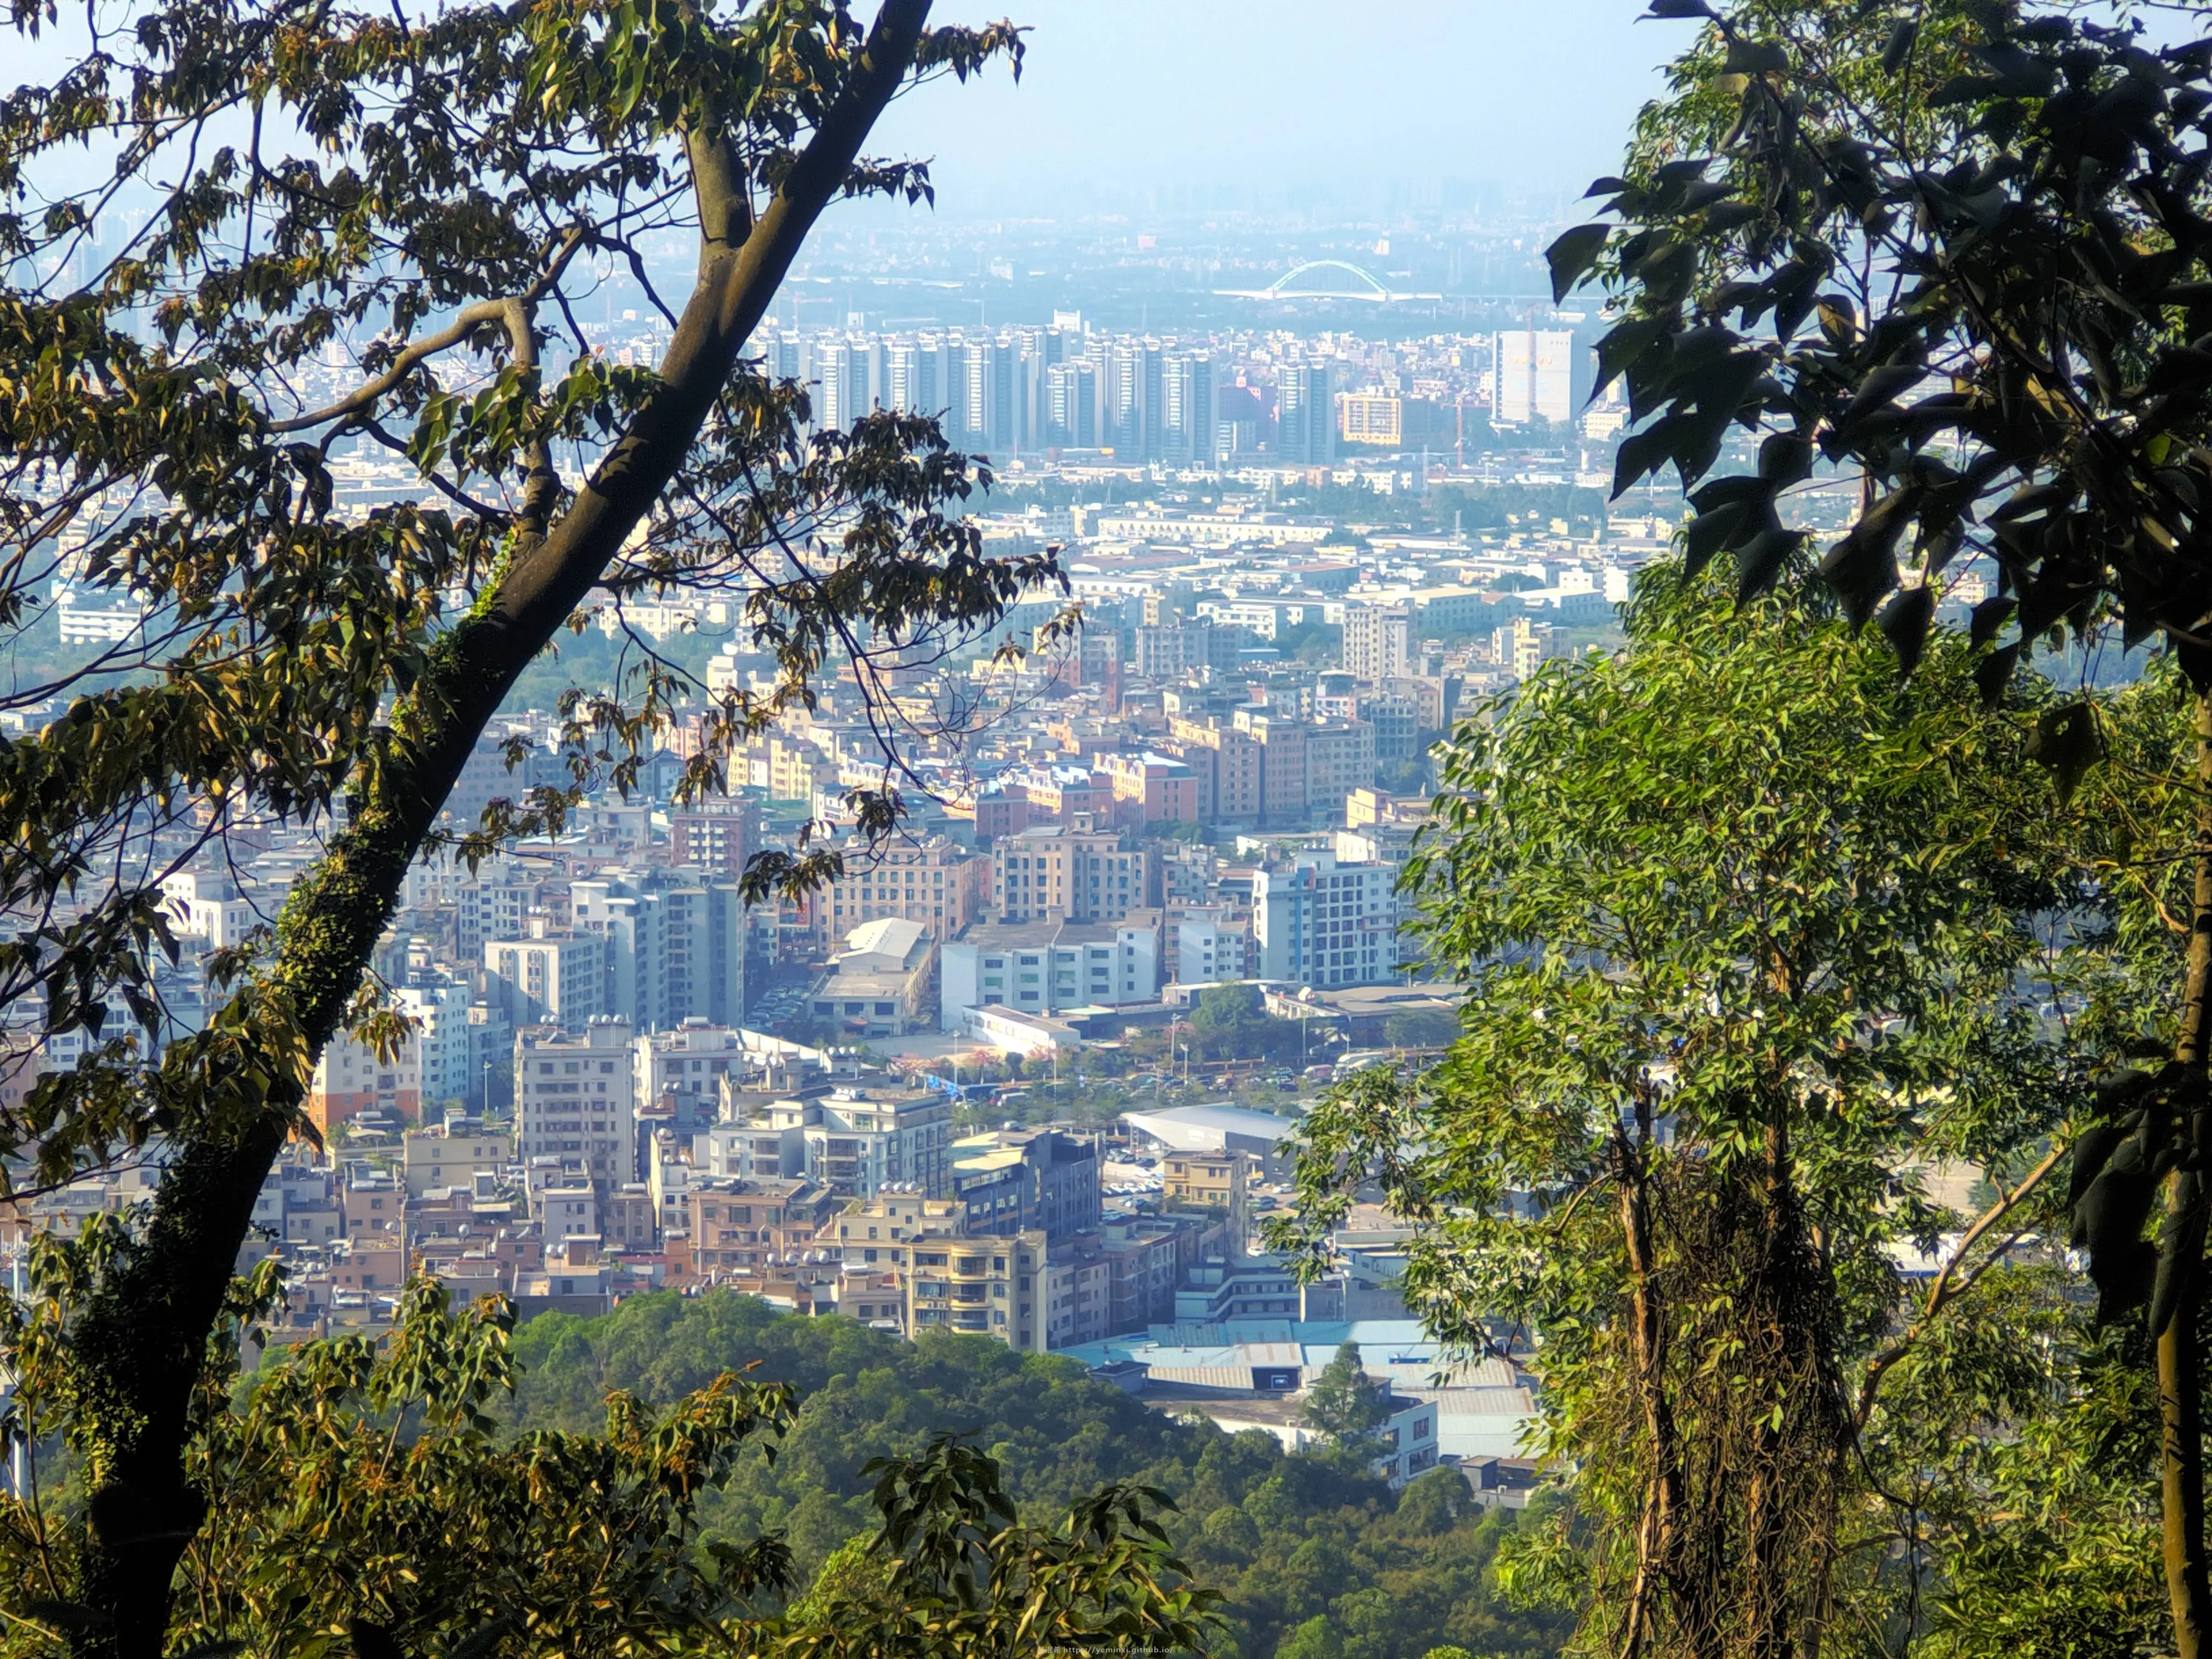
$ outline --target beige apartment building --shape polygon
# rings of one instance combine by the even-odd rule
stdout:
[[[434,1132],[410,1132],[403,1137],[403,1181],[410,1199],[420,1199],[432,1190],[473,1187],[478,1174],[496,1175],[514,1160],[512,1146],[505,1136],[479,1133],[456,1136]]]
[[[1309,729],[1306,744],[1308,811],[1322,810],[1334,817],[1344,810],[1346,799],[1357,790],[1371,787],[1376,781],[1377,729],[1372,723],[1362,720],[1321,723]]]
[[[1008,1237],[927,1239],[916,1245],[907,1290],[905,1326],[910,1335],[933,1329],[993,1336],[1019,1352],[1044,1352],[1048,1346],[1045,1307],[1048,1262],[1046,1235],[1039,1229]]]
[[[787,1261],[812,1246],[835,1202],[827,1188],[817,1182],[789,1178],[709,1179],[694,1185],[686,1194],[688,1232],[695,1267],[701,1277],[708,1279],[759,1273],[772,1264]]]
[[[1257,823],[1262,811],[1261,750],[1249,733],[1210,718],[1201,721],[1180,717],[1170,720],[1169,749],[1193,768],[1197,814],[1201,820],[1227,823]]]
[[[931,1328],[990,1335],[1024,1352],[1076,1346],[1173,1317],[1178,1278],[1203,1240],[1192,1229],[1156,1220],[1118,1223],[1051,1245],[1045,1231],[1036,1229],[1003,1237],[968,1237],[962,1203],[888,1192],[841,1207],[820,1230],[816,1246],[841,1264],[848,1283],[883,1271],[896,1276],[901,1288],[902,1330],[909,1336]]]
[[[635,1106],[631,1027],[627,1021],[603,1016],[591,1019],[582,1033],[570,1034],[548,1027],[533,1027],[517,1033],[514,1053],[518,1153],[521,1162],[548,1159],[579,1164],[598,1188],[612,1188],[635,1178]]]
[[[1158,864],[1152,853],[1123,832],[1098,827],[1090,813],[1076,813],[1072,825],[1034,827],[1000,839],[993,847],[997,907],[1004,922],[1022,922],[1054,918],[1074,921],[1116,921],[1135,910],[1158,907]]]
[[[861,923],[890,917],[917,922],[938,945],[954,937],[984,910],[990,902],[993,864],[942,836],[933,836],[918,847],[902,846],[878,855],[858,848],[848,853],[845,873],[808,901],[807,915],[817,945],[842,941]]]
[[[1226,1208],[1233,1218],[1243,1212],[1249,1155],[1240,1152],[1211,1154],[1176,1152],[1165,1160],[1163,1173],[1164,1197],[1170,1202],[1179,1202],[1207,1208]]]
[[[1309,802],[1307,744],[1311,727],[1304,721],[1238,713],[1234,719],[1261,749],[1261,822],[1278,825],[1304,822]]]
[[[1136,754],[1112,753],[1099,756],[1097,767],[1111,782],[1117,822],[1139,831],[1152,825],[1197,821],[1200,817],[1195,777],[1193,769],[1183,758],[1148,752]]]

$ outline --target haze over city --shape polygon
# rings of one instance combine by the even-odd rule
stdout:
[[[2212,1255],[2212,52],[2197,5],[1982,0],[1035,0],[1004,25],[933,0],[104,0],[16,15],[0,138],[0,1659],[487,1659],[714,1651],[774,1659],[2212,1659],[2205,1500]]]

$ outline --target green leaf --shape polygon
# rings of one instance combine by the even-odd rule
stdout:
[[[1922,659],[1934,611],[1934,591],[1926,582],[1899,591],[1885,605],[1876,618],[1876,625],[1898,657],[1900,676],[1910,678]]]
[[[1612,229],[1604,224],[1594,223],[1577,227],[1562,234],[1545,252],[1551,274],[1554,301],[1562,301],[1596,264]]]
[[[1737,603],[1745,604],[1770,590],[1807,540],[1803,532],[1779,528],[1762,532],[1737,551],[1738,580]]]
[[[2012,681],[2021,654],[2021,646],[2016,642],[1998,648],[1990,653],[1976,665],[1972,678],[1984,708],[1995,708],[2002,699]]]
[[[1757,42],[1738,36],[1729,42],[1723,65],[1724,73],[1753,76],[1788,73],[1790,66],[1787,52],[1778,44]]]
[[[1671,458],[1681,423],[1679,416],[1668,416],[1621,440],[1617,449],[1613,495],[1616,499]]]
[[[2083,700],[2045,711],[2039,715],[2028,745],[2028,755],[2051,771],[2062,799],[2069,799],[2083,777],[2106,757],[2106,749],[2100,708],[2095,702]]]
[[[1893,26],[1882,48],[1880,61],[1885,71],[1894,74],[1901,70],[1911,58],[1918,37],[1920,25],[1918,18],[1908,17],[1901,20]]]

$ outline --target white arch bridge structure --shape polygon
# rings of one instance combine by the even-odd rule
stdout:
[[[1346,301],[1382,305],[1401,301],[1431,301],[1442,300],[1442,294],[1393,291],[1370,272],[1344,260],[1325,259],[1298,264],[1261,289],[1214,289],[1218,296],[1285,301],[1305,300]]]

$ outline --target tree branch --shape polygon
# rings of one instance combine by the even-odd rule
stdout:
[[[2054,1172],[2072,1149],[2070,1141],[2057,1146],[2014,1188],[1975,1220],[1933,1279],[1919,1315],[1895,1342],[1873,1358],[1863,1379],[1853,1417],[1854,1427],[1863,1431],[1870,1418],[1881,1382],[1893,1366],[1907,1355],[1948,1304],[1967,1292],[1996,1261],[2000,1260],[2021,1235],[2009,1237],[1989,1259],[1961,1279],[1957,1270],[1979,1241],[2007,1218]]]
[[[570,228],[545,270],[522,294],[477,301],[462,308],[447,327],[410,343],[397,356],[391,367],[338,401],[316,411],[272,422],[267,429],[277,434],[311,429],[370,409],[379,399],[402,383],[410,372],[426,360],[453,347],[477,328],[494,322],[512,326],[513,308],[521,307],[526,319],[531,308],[553,288],[586,239],[582,228]]]

